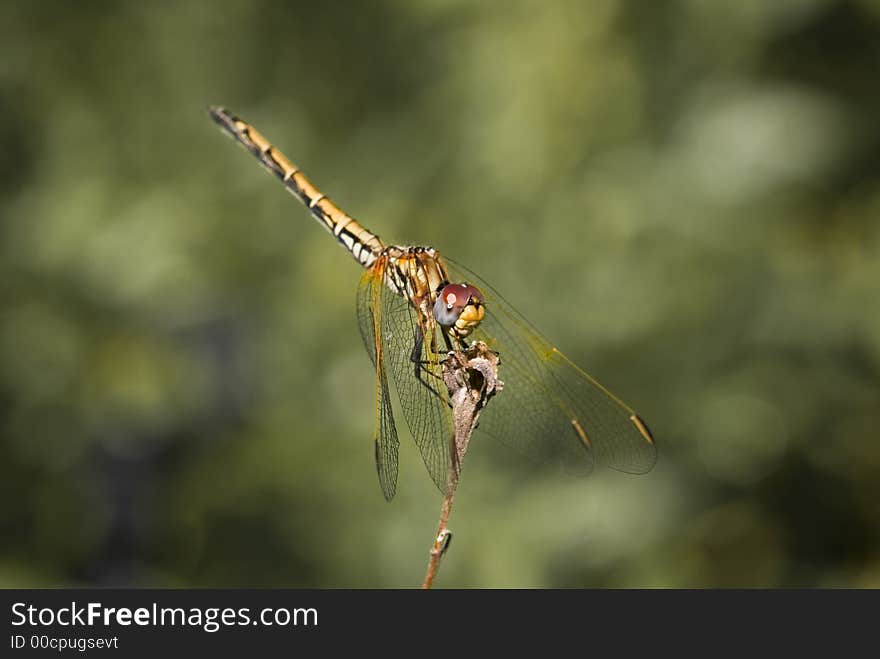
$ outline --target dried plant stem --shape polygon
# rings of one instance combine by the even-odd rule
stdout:
[[[447,490],[441,509],[438,531],[432,546],[427,570],[422,589],[431,588],[442,558],[449,546],[452,536],[447,526],[454,496],[460,477],[462,464],[468,447],[471,435],[477,424],[480,414],[494,395],[502,389],[503,383],[497,378],[498,356],[482,342],[476,342],[466,350],[449,352],[443,366],[443,376],[449,395],[454,424],[454,448]]]
[[[451,533],[447,527],[448,520],[451,510],[454,493],[454,488],[444,498],[441,510],[438,532],[430,553],[430,557],[426,574],[422,588],[429,589],[432,587],[433,581],[439,567],[439,562],[449,545],[451,538]]]

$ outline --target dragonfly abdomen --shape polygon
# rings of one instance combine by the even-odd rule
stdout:
[[[280,179],[287,190],[307,206],[312,214],[363,267],[370,267],[385,247],[380,238],[366,229],[342,210],[329,198],[318,190],[305,175],[279,150],[275,147],[258,131],[244,121],[223,108],[216,107],[209,110],[211,118],[256,157],[261,164]]]

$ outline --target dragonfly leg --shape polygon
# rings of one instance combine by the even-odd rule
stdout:
[[[443,336],[447,349],[447,351],[451,352],[453,350],[451,341],[450,340],[449,336],[446,332],[442,332]]]
[[[424,342],[424,336],[419,330],[415,334],[413,346],[410,356],[410,361],[414,364],[415,376],[420,379],[420,373],[421,355]]]
[[[458,350],[467,351],[470,347],[465,339],[457,336],[455,338],[458,345]],[[446,345],[447,351],[451,352],[454,350],[452,342],[448,333],[443,331],[443,337]]]
[[[428,369],[427,365],[433,362],[420,359],[424,342],[424,338],[421,332],[417,332],[412,350],[409,358],[414,365],[414,373],[416,378],[421,385],[426,387],[437,398],[451,408],[451,402],[445,397],[429,382],[423,379],[423,375],[428,375],[438,380],[442,379],[439,375]]]

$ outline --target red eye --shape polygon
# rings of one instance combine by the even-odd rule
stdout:
[[[480,305],[483,304],[483,296],[481,292],[477,287],[471,285],[465,284],[460,285],[467,291],[468,298],[472,304]]]
[[[465,284],[448,284],[440,290],[434,306],[434,315],[440,326],[449,327],[455,324],[464,309],[469,305],[481,305],[483,300],[481,292],[476,287]]]
[[[476,287],[466,284],[448,284],[440,291],[439,298],[447,309],[452,309],[456,307],[462,308],[471,303],[482,304],[482,294]]]

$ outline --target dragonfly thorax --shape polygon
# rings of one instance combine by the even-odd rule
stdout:
[[[456,337],[461,338],[467,337],[481,322],[485,314],[485,310],[482,293],[476,287],[463,283],[461,284],[447,284],[439,291],[433,309],[434,317],[438,324],[453,333]]]

